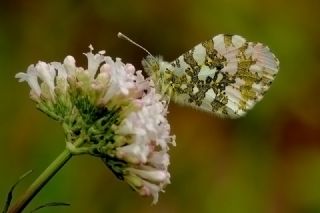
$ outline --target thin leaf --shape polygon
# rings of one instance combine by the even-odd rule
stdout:
[[[39,210],[43,208],[50,207],[65,206],[70,206],[70,204],[61,202],[49,202],[51,203],[47,203],[39,206],[31,211],[30,213],[32,213]]]
[[[9,208],[13,197],[13,193],[16,186],[27,176],[31,173],[32,173],[32,170],[30,170],[28,171],[21,176],[19,178],[17,181],[11,188],[7,195],[7,197],[2,213],[7,213],[7,212]]]

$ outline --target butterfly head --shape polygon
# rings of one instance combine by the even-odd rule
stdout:
[[[155,84],[156,88],[158,92],[165,96],[170,97],[172,93],[173,87],[173,77],[174,79],[173,72],[172,72],[174,69],[173,65],[167,62],[163,61],[162,57],[158,56],[159,57],[154,57],[148,50],[120,32],[119,31],[118,36],[118,37],[128,41],[134,45],[138,47],[147,53],[149,55],[144,59],[142,60],[142,64],[146,72],[152,79]]]
[[[160,57],[156,57],[149,55],[144,59],[142,60],[142,64],[146,72],[149,76],[151,76],[158,73],[159,74],[160,67],[160,63],[162,60],[162,58]]]
[[[173,68],[171,64],[163,60],[161,56],[155,57],[150,55],[146,57],[146,58],[142,60],[142,64],[147,74],[151,77],[155,84],[157,90],[162,94],[166,96],[171,96],[173,80],[172,81],[173,75],[172,70]]]

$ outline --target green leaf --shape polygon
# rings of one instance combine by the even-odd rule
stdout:
[[[48,203],[41,205],[34,209],[29,213],[31,213],[35,212],[43,208],[50,207],[65,206],[70,206],[70,204],[61,202],[51,202],[49,203]]]
[[[7,212],[9,208],[13,197],[13,193],[16,186],[27,176],[31,173],[32,173],[32,170],[27,171],[26,173],[19,177],[19,179],[17,181],[11,188],[7,195],[7,197],[2,213],[7,213]]]

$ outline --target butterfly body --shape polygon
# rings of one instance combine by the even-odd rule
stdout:
[[[143,61],[143,65],[146,71],[151,77],[155,83],[157,90],[165,96],[178,103],[190,106],[225,117],[238,117],[243,115],[254,106],[257,101],[261,100],[265,92],[267,91],[279,69],[279,63],[276,57],[270,52],[269,48],[260,43],[248,42],[240,36],[234,35],[225,35],[221,34],[212,38],[197,45],[193,48],[180,56],[172,62],[168,62],[164,61],[160,58],[149,56]]]

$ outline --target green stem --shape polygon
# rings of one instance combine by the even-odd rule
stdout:
[[[54,176],[67,162],[72,156],[72,155],[68,149],[65,149],[40,175],[29,187],[22,196],[18,199],[16,203],[10,207],[8,213],[19,213],[23,211],[24,209],[31,201],[40,191]],[[82,144],[82,140],[79,140],[73,145],[78,146]]]

